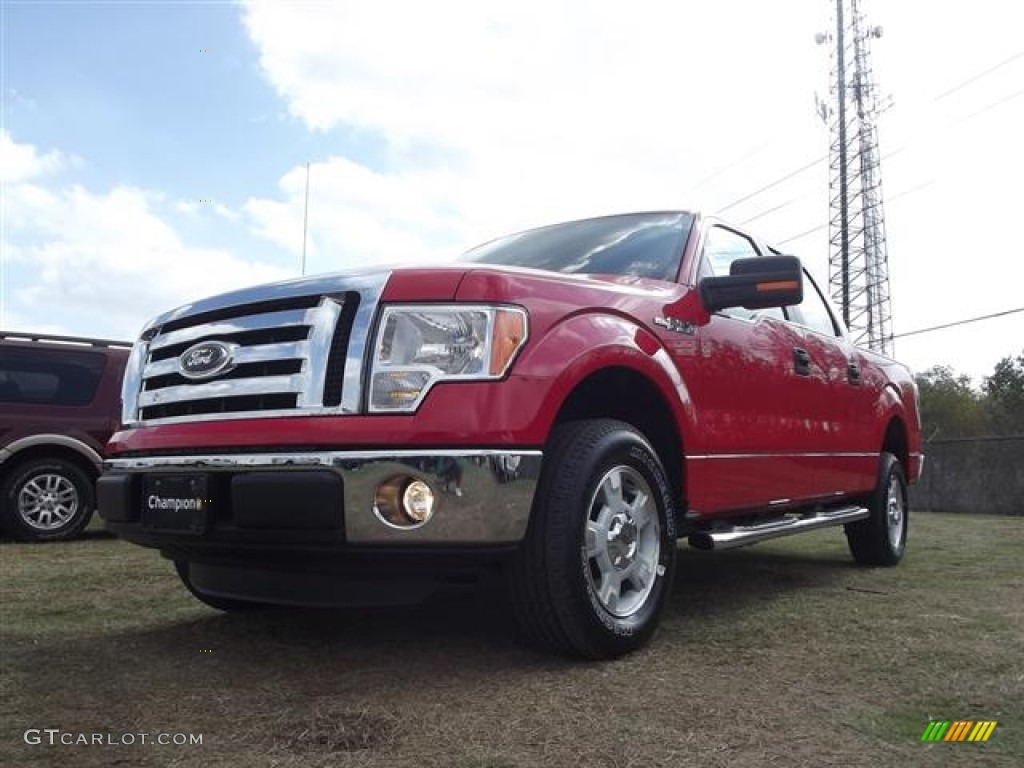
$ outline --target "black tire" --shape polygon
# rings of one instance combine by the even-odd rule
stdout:
[[[556,428],[549,441],[526,536],[511,567],[509,588],[518,621],[529,639],[544,647],[566,655],[594,659],[617,657],[641,647],[654,633],[671,588],[676,556],[676,520],[673,497],[659,458],[644,436],[627,423],[606,419],[569,422]],[[607,493],[614,490],[615,476],[619,482],[618,501],[633,504],[613,516]],[[643,492],[651,503],[641,504],[637,492]],[[619,578],[619,586],[608,586]],[[589,526],[592,536],[584,535]]]
[[[265,603],[241,600],[213,595],[202,591],[197,588],[190,577],[188,561],[180,560],[175,560],[174,564],[179,577],[186,588],[194,597],[212,608],[225,612],[244,612],[264,609],[268,607]]]
[[[23,541],[54,541],[74,538],[88,525],[95,507],[94,480],[87,472],[72,462],[59,458],[37,458],[18,463],[7,472],[0,488],[0,522],[7,533],[14,538]]]
[[[874,566],[893,566],[899,563],[905,553],[908,530],[908,520],[907,485],[903,469],[897,457],[890,453],[882,452],[876,487],[867,500],[869,518],[845,525],[845,531],[851,554],[859,564]]]

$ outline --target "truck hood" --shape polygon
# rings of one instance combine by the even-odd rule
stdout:
[[[578,290],[585,303],[595,300],[594,292],[665,299],[679,296],[682,285],[628,276],[563,274],[528,268],[472,263],[448,263],[434,266],[414,265],[388,265],[311,276],[254,286],[201,299],[178,307],[155,317],[144,327],[143,332],[182,318],[217,311],[226,307],[277,300],[318,293],[329,294],[350,291],[370,291],[384,301],[466,301],[495,299],[509,301],[521,296],[556,292],[562,299]]]

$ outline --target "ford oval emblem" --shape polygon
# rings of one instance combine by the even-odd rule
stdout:
[[[233,349],[226,344],[215,341],[206,341],[192,346],[179,356],[179,366],[181,375],[189,379],[201,379],[210,378],[228,370],[233,367]]]

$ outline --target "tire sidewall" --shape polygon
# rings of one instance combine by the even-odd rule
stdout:
[[[575,606],[580,620],[616,652],[630,649],[643,642],[653,633],[665,604],[674,573],[676,537],[674,509],[665,473],[652,448],[639,434],[623,429],[608,434],[592,452],[585,481],[577,492],[574,507],[576,517],[572,535],[568,539],[566,556],[578,586],[574,591],[578,596]],[[642,608],[628,617],[615,617],[604,608],[588,576],[588,561],[584,554],[584,532],[590,502],[599,482],[610,469],[620,465],[628,466],[640,473],[655,496],[660,534],[659,558],[653,587]]]
[[[74,537],[87,525],[92,515],[95,504],[92,482],[86,473],[75,465],[61,459],[41,459],[29,461],[14,468],[8,480],[4,483],[0,500],[3,510],[3,521],[5,529],[14,537],[26,541],[60,540]],[[61,527],[49,530],[42,530],[29,525],[21,516],[18,504],[18,498],[24,486],[34,478],[45,474],[57,474],[68,480],[75,489],[78,497],[78,508],[70,520]]]
[[[887,556],[894,562],[900,561],[905,553],[908,535],[909,522],[908,493],[906,480],[900,461],[892,454],[885,453],[883,457],[879,480],[879,486],[876,492],[875,507],[872,511],[876,516],[875,522],[884,538],[884,545]],[[888,532],[888,493],[893,477],[897,478],[902,504],[902,526],[899,543],[895,548],[892,544]]]

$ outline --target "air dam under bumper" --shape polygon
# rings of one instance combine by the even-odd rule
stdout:
[[[343,451],[297,453],[257,453],[192,456],[160,456],[108,459],[104,464],[105,471],[97,483],[98,510],[112,532],[143,545],[187,544],[198,549],[220,549],[234,545],[264,547],[364,545],[407,546],[515,544],[524,538],[542,458],[541,451],[461,450]],[[434,514],[428,521],[416,527],[398,528],[385,521],[375,506],[379,487],[398,477],[426,482],[435,498]],[[201,488],[206,497],[199,512],[192,504],[168,502],[160,488]]]

